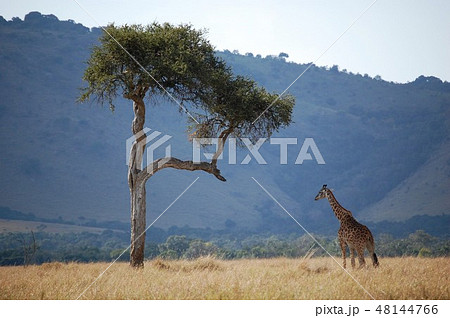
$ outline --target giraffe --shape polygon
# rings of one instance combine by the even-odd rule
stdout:
[[[315,198],[316,201],[325,198],[327,198],[334,213],[340,223],[340,228],[338,232],[338,237],[343,259],[343,267],[346,268],[346,246],[348,246],[350,251],[352,269],[355,268],[355,251],[358,255],[359,263],[359,269],[365,266],[364,250],[367,248],[370,254],[374,268],[379,265],[377,256],[375,253],[375,245],[373,237],[368,227],[357,222],[350,211],[342,207],[336,199],[334,195],[327,185],[323,185],[323,186]]]

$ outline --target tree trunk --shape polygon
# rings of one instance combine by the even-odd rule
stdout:
[[[146,190],[145,185],[147,181],[153,174],[162,169],[166,168],[170,168],[193,171],[198,170],[202,170],[213,175],[221,181],[226,181],[217,168],[217,159],[223,150],[223,146],[227,137],[231,132],[231,128],[223,132],[220,137],[221,141],[219,148],[211,163],[204,162],[196,163],[192,161],[183,161],[176,158],[160,158],[149,164],[152,169],[143,169],[142,165],[143,161],[143,156],[146,145],[146,135],[143,130],[145,122],[145,105],[143,100],[146,90],[144,89],[137,95],[128,95],[133,101],[134,120],[133,118],[132,131],[135,137],[135,140],[130,151],[130,156],[128,170],[128,182],[130,191],[131,215],[131,230],[130,263],[131,267],[140,268],[144,266],[144,258],[146,222]]]
[[[139,178],[139,174],[142,170],[143,156],[146,140],[146,136],[143,130],[145,122],[145,105],[142,98],[137,97],[133,99],[133,109],[135,117],[132,123],[132,131],[136,139],[131,148],[128,171],[128,181],[130,190],[131,212],[131,238],[130,261],[130,266],[138,268],[144,266],[145,232],[146,226],[146,191],[145,186],[146,180]]]
[[[144,258],[146,221],[146,196],[145,181],[140,181],[130,190],[131,202],[131,239],[130,262],[131,267],[144,267]]]

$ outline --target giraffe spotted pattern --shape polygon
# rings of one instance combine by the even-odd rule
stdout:
[[[367,248],[371,257],[374,268],[379,265],[377,256],[375,253],[375,245],[373,236],[368,227],[357,222],[350,211],[342,207],[336,199],[331,190],[327,188],[327,185],[324,185],[315,198],[316,201],[325,198],[327,198],[334,213],[340,223],[340,228],[338,232],[338,237],[343,259],[343,267],[346,268],[346,248],[348,245],[350,252],[352,268],[355,268],[355,253],[357,253],[359,262],[359,269],[365,266],[364,250]]]

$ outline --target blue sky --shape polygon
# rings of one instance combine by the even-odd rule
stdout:
[[[209,29],[208,38],[217,49],[237,50],[242,54],[249,52],[263,56],[283,52],[289,53],[289,61],[304,63],[315,61],[348,27],[374,0],[352,0],[267,1],[263,0],[247,1],[216,1],[210,0],[190,1],[168,0],[161,1],[131,0],[94,0],[15,0],[1,5],[0,15],[9,20],[13,17],[23,18],[25,14],[31,11],[38,11],[44,14],[53,14],[62,20],[72,19],[89,27],[103,25],[112,22],[119,24],[162,22],[181,23],[191,23],[197,28]],[[372,76],[381,75],[383,79],[396,82],[405,82],[412,81],[420,75],[435,76],[450,82],[450,0],[378,0],[353,26],[348,32],[317,61],[317,65],[339,65],[340,69],[346,69],[355,73],[367,73]],[[86,13],[77,3],[86,9]]]

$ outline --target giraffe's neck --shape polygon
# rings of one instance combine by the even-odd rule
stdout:
[[[351,212],[342,207],[337,200],[331,190],[328,190],[327,197],[327,198],[334,213],[338,220],[341,222],[345,219],[352,216]]]

